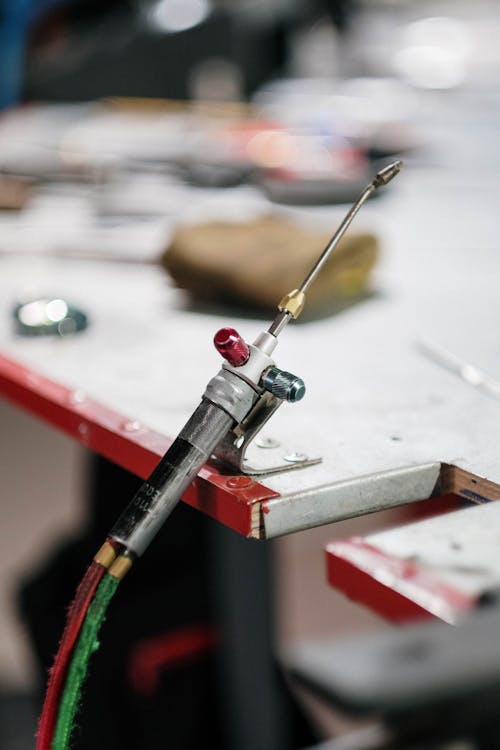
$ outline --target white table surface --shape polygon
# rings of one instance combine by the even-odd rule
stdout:
[[[278,365],[303,377],[308,389],[303,402],[283,406],[265,430],[286,448],[324,457],[320,465],[266,477],[265,484],[283,496],[271,502],[265,519],[270,536],[374,509],[373,496],[381,507],[418,499],[432,493],[442,463],[451,464],[500,486],[500,402],[428,358],[419,348],[419,340],[441,347],[500,381],[500,336],[495,325],[500,316],[500,221],[499,216],[500,158],[493,130],[490,93],[473,92],[449,95],[455,99],[440,107],[431,122],[434,139],[424,154],[413,158],[385,195],[365,206],[354,227],[376,231],[383,249],[370,298],[334,316],[290,325],[282,336],[276,355]],[[47,253],[16,252],[12,243],[0,259],[0,346],[3,353],[68,386],[85,391],[91,397],[161,433],[174,437],[198,402],[206,383],[220,365],[210,339],[222,325],[233,325],[250,340],[268,323],[262,320],[240,319],[222,309],[206,312],[192,305],[182,291],[174,289],[164,271],[157,265],[55,257]],[[91,322],[86,332],[64,340],[22,338],[14,334],[10,310],[27,289],[62,296],[85,309]],[[189,207],[176,218],[199,216],[221,215],[229,203],[255,214],[270,208],[254,188],[240,188],[215,195],[213,191],[182,188]],[[333,231],[345,207],[279,210]]]

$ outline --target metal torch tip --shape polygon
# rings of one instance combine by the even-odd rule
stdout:
[[[383,168],[377,173],[373,182],[376,188],[387,184],[399,173],[404,163],[400,160],[398,160]]]

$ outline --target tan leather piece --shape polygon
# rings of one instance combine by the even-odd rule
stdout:
[[[275,216],[269,216],[254,221],[241,223],[210,222],[181,228],[176,232],[162,259],[163,264],[178,286],[189,291],[196,299],[218,301],[235,301],[263,309],[275,309],[282,296],[298,286],[329,240],[331,235],[310,230],[290,220]],[[369,275],[378,258],[378,241],[374,234],[350,232],[341,242],[307,293],[307,308],[311,310],[334,298],[340,301],[363,294],[367,288]]]

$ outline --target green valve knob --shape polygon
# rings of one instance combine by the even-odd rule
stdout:
[[[290,373],[275,367],[271,367],[263,374],[262,381],[263,388],[278,398],[292,402],[296,402],[302,399],[306,390],[304,381],[300,378]]]

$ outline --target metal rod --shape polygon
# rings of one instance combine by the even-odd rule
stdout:
[[[298,288],[299,292],[305,293],[317,276],[343,236],[361,207],[372,193],[381,186],[388,184],[399,172],[402,166],[402,161],[398,160],[385,167],[376,174],[372,182],[366,186],[355,203],[351,207],[338,228],[309,272]],[[269,327],[268,332],[277,337],[293,316],[288,310],[284,309],[279,312]]]
[[[375,188],[373,183],[367,186],[356,202],[351,208],[317,260],[299,287],[299,291],[306,292],[319,273],[351,223],[355,216],[369,196],[374,192]]]
[[[283,310],[278,313],[272,322],[268,330],[269,333],[277,337],[292,317],[291,313],[286,310]]]
[[[386,184],[398,174],[402,166],[402,161],[396,161],[378,172],[373,180],[363,191],[351,208],[335,233],[298,289],[305,293],[316,277],[332,252],[336,247],[354,218],[362,206],[371,194],[379,187]]]

